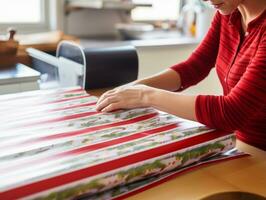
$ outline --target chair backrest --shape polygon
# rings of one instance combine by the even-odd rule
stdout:
[[[116,86],[120,85],[136,80],[138,76],[138,56],[136,50],[133,46],[121,46],[119,47],[92,48],[84,49],[86,60],[85,90],[86,89],[102,88],[107,87]]]
[[[84,52],[82,47],[75,43],[67,41],[63,41],[61,42],[60,42],[57,48],[56,56],[59,60],[58,69],[59,73],[60,85],[63,86],[72,86],[79,85],[85,88],[86,61]]]
[[[136,50],[133,46],[105,47],[93,48],[81,48],[80,46],[67,42],[61,42],[57,50],[57,57],[62,57],[75,62],[84,66],[84,75],[80,77],[79,84],[83,86],[84,89],[95,89],[100,88],[111,87],[120,85],[136,80],[138,76],[138,56]],[[62,70],[65,66],[61,66]]]

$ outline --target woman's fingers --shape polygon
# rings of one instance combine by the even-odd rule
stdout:
[[[150,91],[149,87],[141,85],[137,85],[139,86],[130,86],[112,90],[105,93],[98,100],[96,109],[99,111],[108,112],[118,109],[124,109],[140,107],[147,106],[146,98],[147,91]]]
[[[110,104],[103,109],[102,108],[102,112],[109,112],[120,109],[121,107],[119,103],[112,103]]]
[[[114,103],[118,101],[118,98],[115,96],[108,96],[104,98],[98,103],[97,101],[96,109],[99,111],[103,111],[102,110],[109,105]]]
[[[106,92],[102,95],[101,96],[98,100],[97,103],[98,104],[96,105],[101,104],[102,101],[111,96],[117,91],[115,90],[111,90]]]

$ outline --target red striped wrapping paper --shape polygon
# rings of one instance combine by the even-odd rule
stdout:
[[[64,89],[29,92],[12,95],[5,95],[0,97],[0,118],[1,122],[0,129],[0,199],[16,199],[20,198],[33,199],[71,199],[88,195],[94,196],[102,192],[120,185],[124,185],[169,172],[174,169],[180,169],[211,157],[216,156],[235,148],[235,134],[210,129],[201,124],[189,121],[149,108],[144,108],[129,110],[122,110],[106,114],[100,113],[95,110],[96,97],[91,96],[79,88],[67,88]],[[109,195],[108,199],[116,196]]]

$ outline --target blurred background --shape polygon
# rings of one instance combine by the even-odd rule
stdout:
[[[79,43],[82,47],[87,48],[114,46],[132,45],[136,47],[139,59],[139,69],[138,78],[142,78],[158,72],[178,62],[185,60],[197,46],[203,38],[209,27],[215,11],[206,3],[200,0],[0,0],[0,41],[7,41],[10,36],[9,28],[14,29],[16,33],[14,38],[19,44],[15,59],[2,54],[2,60],[12,60],[18,63],[22,63],[31,68],[37,71],[41,74],[41,82],[40,88],[55,87],[58,76],[53,67],[33,64],[27,54],[25,49],[32,47],[45,52],[51,55],[55,55],[58,43],[63,40],[70,40]],[[221,93],[216,75],[212,71],[210,77],[203,83],[187,92],[191,94],[200,92],[209,93]]]

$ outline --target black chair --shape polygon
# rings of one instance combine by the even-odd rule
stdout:
[[[118,86],[135,80],[136,80],[138,75],[138,56],[136,50],[133,46],[105,47],[93,48],[82,48],[79,46],[69,42],[61,42],[58,47],[57,52],[57,57],[63,57],[73,61],[82,65],[85,66],[84,75],[79,78],[79,84],[83,86],[85,90],[92,89]]]

